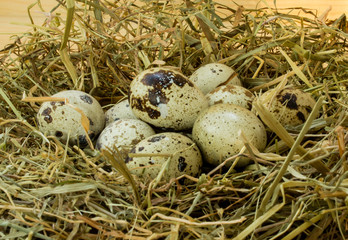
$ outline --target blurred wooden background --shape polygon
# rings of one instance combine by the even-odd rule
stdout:
[[[29,5],[36,3],[36,0],[1,0],[0,15],[0,50],[11,41],[10,38],[14,33],[21,33],[31,29],[30,24],[31,24],[27,10]],[[300,7],[318,10],[318,15],[321,14],[331,6],[332,8],[328,15],[328,19],[335,19],[344,13],[348,13],[348,0],[299,0],[295,1],[289,0],[277,0],[277,8]],[[56,0],[41,0],[43,11],[36,4],[32,7],[31,12],[35,24],[41,25],[47,17],[47,13],[57,4]],[[266,5],[259,0],[216,0],[218,2],[223,3],[231,7],[236,7],[235,2],[240,4],[247,8],[263,7]],[[274,7],[273,0],[266,0],[270,7]],[[65,12],[61,9],[56,12]]]

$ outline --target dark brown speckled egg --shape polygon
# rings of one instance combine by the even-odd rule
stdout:
[[[129,97],[129,102],[135,116],[144,121],[160,128],[165,128],[175,130],[183,130],[192,128],[194,122],[199,113],[204,109],[208,107],[208,101],[202,91],[200,90],[180,72],[167,68],[160,67],[146,70],[142,72],[137,76],[133,80],[130,86]]]
[[[67,99],[67,101],[54,101],[44,102],[41,106],[38,112],[37,117],[40,131],[41,131],[48,136],[54,136],[65,144],[69,138],[69,143],[72,145],[78,144],[83,147],[88,144],[86,134],[81,121],[82,116],[79,112],[80,109],[88,119],[89,123],[89,129],[88,136],[92,139],[98,135],[103,130],[105,123],[105,116],[102,108],[96,99],[90,95],[84,92],[75,90],[66,90],[53,95],[52,97]]]
[[[126,164],[133,174],[140,176],[144,175],[153,178],[157,177],[162,168],[169,160],[169,164],[163,178],[167,180],[178,177],[185,174],[193,176],[196,176],[200,173],[202,165],[202,159],[200,151],[194,142],[189,138],[181,134],[172,132],[166,132],[154,135],[147,138],[138,143],[131,151],[131,153],[139,154],[139,156],[133,157],[128,157],[126,160]]]
[[[260,101],[273,115],[284,126],[296,126],[302,124],[306,121],[314,106],[316,102],[309,93],[307,93],[300,89],[290,88],[285,88],[278,92],[274,89],[269,90],[262,94],[259,99]]]

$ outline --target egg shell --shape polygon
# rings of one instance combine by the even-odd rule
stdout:
[[[230,67],[224,64],[218,63],[210,63],[200,67],[190,76],[189,80],[196,84],[199,89],[205,94],[206,94],[213,90],[220,85],[237,85],[241,86],[242,84],[238,77],[236,72]]]
[[[75,90],[66,90],[53,95],[51,97],[66,98],[69,104],[73,105],[74,107],[70,106],[63,101],[56,101],[44,102],[41,106],[38,112],[37,117],[39,128],[42,132],[49,136],[54,136],[64,143],[66,143],[69,136],[70,145],[78,144],[82,147],[87,146],[88,142],[87,141],[86,134],[81,121],[81,114],[73,108],[76,107],[83,111],[84,115],[88,118],[90,125],[88,135],[92,139],[98,135],[103,130],[105,123],[105,116],[102,108],[96,99],[90,95],[84,92]]]
[[[146,154],[153,154],[153,156],[148,156],[130,157],[126,159],[126,164],[133,174],[140,176],[148,176],[151,178],[157,177],[163,165],[169,158],[162,154],[172,154],[174,155],[170,158],[170,163],[166,173],[163,175],[164,179],[168,181],[169,179],[178,177],[184,174],[195,176],[200,173],[202,165],[202,156],[196,144],[189,138],[181,134],[172,132],[166,132],[164,133],[157,134],[145,139],[140,142],[132,149],[131,153]]]
[[[206,95],[208,99],[210,107],[212,105],[213,105],[221,103],[232,104],[234,104],[245,108],[249,110],[252,108],[252,104],[254,97],[254,95],[247,89],[241,86],[235,85],[222,85],[210,92]]]
[[[273,115],[283,126],[296,126],[305,122],[309,116],[316,102],[309,93],[307,93],[300,89],[292,88],[285,88],[277,93],[276,89],[272,89],[267,91],[260,96],[259,100]]]
[[[177,71],[165,68],[152,68],[142,72],[137,76],[133,80],[130,85],[129,100],[134,115],[140,119],[157,127],[176,130],[183,130],[192,128],[194,122],[199,113],[204,109],[208,107],[208,101],[203,93],[181,73]]]
[[[96,143],[96,149],[100,150],[105,149],[115,150],[115,146],[118,150],[118,151],[126,157],[128,153],[136,144],[142,140],[155,134],[155,131],[146,123],[138,119],[122,119],[115,121],[108,125],[101,133]]]
[[[216,166],[228,158],[236,154],[238,154],[244,145],[242,139],[239,135],[239,131],[242,130],[248,141],[261,151],[266,147],[267,137],[264,125],[252,112],[242,107],[231,104],[218,104],[210,107],[201,113],[198,117],[193,127],[192,133],[193,139],[199,147],[205,160],[209,163]],[[248,163],[247,158],[237,164],[237,166],[242,166]],[[232,161],[227,164],[228,167],[232,162]]]
[[[134,114],[129,104],[128,98],[124,100],[119,102],[114,105],[109,109],[105,112],[105,119],[106,121],[105,126],[107,126],[111,123],[120,119],[137,119],[137,118]]]

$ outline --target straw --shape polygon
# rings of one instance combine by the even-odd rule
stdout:
[[[267,239],[347,239],[347,209],[348,183],[347,179],[348,137],[348,60],[347,23],[345,15],[332,19],[326,19],[327,12],[319,17],[314,9],[294,8],[273,8],[270,4],[265,8],[251,9],[231,4],[226,5],[210,1],[118,1],[90,0],[58,1],[56,7],[50,10],[43,9],[39,0],[27,6],[31,30],[11,37],[11,41],[0,53],[0,239]],[[267,145],[264,151],[257,150],[240,131],[244,146],[240,153],[223,160],[219,166],[211,166],[204,162],[201,173],[196,176],[183,175],[166,181],[164,177],[172,154],[158,154],[168,159],[155,179],[132,175],[119,152],[95,151],[93,139],[85,149],[59,142],[55,136],[46,136],[38,130],[36,115],[43,101],[62,100],[46,97],[67,89],[86,91],[96,98],[105,110],[127,96],[130,83],[135,76],[145,69],[156,66],[175,68],[188,77],[199,67],[209,62],[221,62],[233,68],[245,87],[253,91],[257,98],[271,88],[278,92],[289,86],[303,90],[312,96],[317,103],[306,123],[296,126],[282,126],[266,107],[255,99],[253,110],[263,122],[267,130]],[[30,15],[35,6],[50,14],[44,23],[34,22]],[[242,168],[235,167],[239,158],[251,158],[251,164]],[[90,129],[85,115],[81,114],[86,132]],[[137,153],[129,156],[142,156]]]

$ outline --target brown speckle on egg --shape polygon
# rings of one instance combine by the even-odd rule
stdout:
[[[305,122],[306,120],[306,119],[303,113],[301,112],[297,112],[296,114],[298,118],[301,122]]]
[[[280,102],[285,106],[290,109],[298,109],[297,100],[297,96],[291,93],[286,93],[282,95],[282,92],[281,92],[276,96],[278,97]]]
[[[125,162],[126,164],[134,160],[133,159],[133,158],[128,156],[125,158]],[[135,153],[136,152],[136,148],[135,150],[136,147],[134,147],[128,152],[131,153]]]
[[[88,116],[89,123],[92,127],[94,124],[93,120],[89,117]]]
[[[44,121],[48,123],[51,123],[53,119],[52,118],[50,115],[50,114],[52,111],[52,109],[51,108],[47,108],[43,110],[41,115],[44,116]]]
[[[157,135],[148,139],[148,142],[157,142],[166,137],[164,136],[166,135]]]
[[[79,146],[84,146],[84,147],[88,145],[88,141],[87,140],[86,135],[79,135],[78,138],[78,142],[74,143],[77,144],[81,145]]]
[[[137,98],[135,98],[135,97],[131,99],[131,103],[133,108],[134,109],[138,110],[147,114],[150,119],[157,119],[161,116],[161,112],[152,108],[153,107],[148,107],[146,104],[147,101],[143,99]]]
[[[185,159],[184,157],[179,157],[178,162],[178,170],[181,172],[183,172],[187,166],[187,162],[186,164]]]
[[[80,96],[81,100],[85,102],[85,103],[92,104],[93,103],[93,99],[89,96],[85,94],[84,94]]]
[[[53,107],[61,106],[65,105],[65,102],[63,101],[57,101],[59,102],[55,101],[50,102],[50,105],[55,106]]]
[[[180,87],[184,86],[186,84],[193,86],[193,84],[187,79],[182,75],[171,70],[157,70],[159,71],[154,71],[150,73],[145,74],[141,81],[145,85],[152,87],[156,89],[165,89],[169,88],[174,84]]]
[[[63,136],[63,133],[60,131],[56,131],[55,134],[55,136],[59,138]]]
[[[151,89],[153,90],[149,90],[149,100],[152,105],[157,106],[160,104],[166,104],[168,103],[168,99],[166,97],[165,93],[158,89]]]

